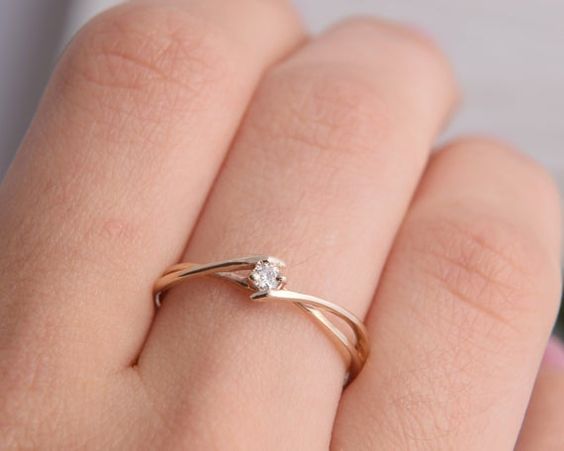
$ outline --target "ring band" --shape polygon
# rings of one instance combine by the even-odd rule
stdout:
[[[345,386],[353,380],[361,371],[369,354],[369,346],[366,328],[362,322],[352,313],[340,306],[320,298],[284,289],[288,279],[280,271],[286,266],[283,261],[271,256],[253,256],[222,261],[208,264],[182,263],[170,267],[165,272],[156,282],[154,288],[154,297],[156,306],[160,307],[164,292],[189,279],[207,276],[213,276],[233,283],[242,288],[253,292],[250,296],[251,301],[264,302],[288,302],[294,304],[311,317],[328,335],[337,346],[345,359],[348,369],[345,380]],[[328,313],[336,317],[339,321],[334,323],[327,315]],[[342,330],[342,326],[347,326],[348,334]],[[246,271],[240,275],[239,271]]]

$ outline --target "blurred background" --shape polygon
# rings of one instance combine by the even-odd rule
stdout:
[[[496,135],[513,143],[545,165],[555,176],[564,193],[564,3],[560,0],[425,0],[294,0],[311,32],[317,32],[341,17],[353,14],[372,14],[410,23],[434,37],[451,58],[463,89],[464,101],[460,113],[442,139],[459,133],[478,132]],[[5,171],[27,127],[50,72],[61,50],[76,30],[94,14],[118,2],[114,0],[0,0],[0,179]],[[564,328],[564,321],[560,320],[560,333]]]

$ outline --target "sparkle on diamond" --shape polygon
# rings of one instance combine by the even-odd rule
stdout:
[[[278,279],[280,275],[280,269],[269,262],[261,261],[256,264],[250,275],[252,283],[258,290],[263,291],[277,289],[281,282]]]

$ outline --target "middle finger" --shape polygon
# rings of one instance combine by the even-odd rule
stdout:
[[[441,55],[422,36],[397,26],[363,20],[339,25],[272,71],[262,83],[201,217],[186,253],[187,261],[206,262],[258,253],[275,255],[287,261],[290,286],[333,301],[362,316],[369,305],[384,258],[412,194],[433,139],[452,106],[454,91],[450,70]],[[344,368],[330,341],[308,320],[287,307],[249,305],[230,288],[205,280],[172,290],[160,310],[138,366],[149,390],[184,431],[199,431],[190,444],[213,439],[218,446],[271,449],[280,447],[314,449],[328,446],[334,414],[341,391]]]

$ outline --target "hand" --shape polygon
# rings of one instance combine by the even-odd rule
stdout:
[[[448,62],[429,39],[403,26],[370,19],[349,20],[312,39],[307,39],[290,7],[278,0],[185,0],[161,4],[146,2],[118,7],[93,20],[75,38],[57,66],[36,117],[0,192],[0,441],[2,449],[124,449],[391,450],[424,449],[510,450],[515,445],[557,309],[560,291],[559,197],[549,176],[535,164],[503,144],[476,136],[457,140],[430,156],[429,150],[457,101],[457,90]],[[291,287],[329,299],[365,319],[373,352],[360,376],[343,392],[344,363],[328,338],[294,307],[252,304],[233,288],[207,279],[173,288],[158,312],[153,308],[152,285],[168,265],[178,261],[210,261],[264,252],[287,260]],[[562,449],[564,410],[548,407],[564,400],[564,371],[544,366],[540,380],[519,446],[523,449]]]

